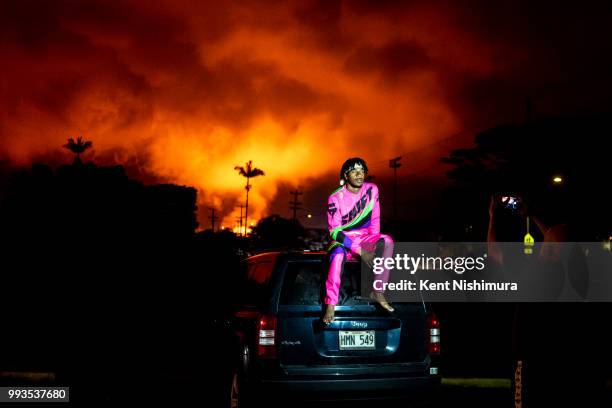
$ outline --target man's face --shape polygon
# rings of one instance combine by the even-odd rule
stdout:
[[[347,181],[349,185],[355,188],[360,188],[362,185],[364,181],[365,177],[365,172],[363,168],[359,167],[350,171],[345,174]]]

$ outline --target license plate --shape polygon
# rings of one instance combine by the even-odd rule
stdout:
[[[371,349],[375,349],[375,331],[339,331],[339,346],[340,350],[354,350]]]

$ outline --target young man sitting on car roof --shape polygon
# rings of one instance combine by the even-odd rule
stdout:
[[[332,243],[329,248],[330,260],[328,277],[326,283],[326,294],[325,298],[326,310],[322,321],[328,325],[334,320],[335,306],[338,302],[338,296],[344,262],[352,257],[359,256],[369,263],[374,255],[392,258],[393,254],[393,240],[388,235],[380,234],[380,217],[379,192],[376,185],[365,181],[368,169],[364,160],[358,157],[348,159],[342,166],[340,173],[340,187],[328,197],[328,227]],[[388,303],[383,293],[379,291],[372,291],[370,297],[375,300],[384,308],[390,312],[394,311],[393,307]],[[389,272],[385,269],[377,278],[384,282],[388,281]]]

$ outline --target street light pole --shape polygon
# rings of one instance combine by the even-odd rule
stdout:
[[[398,162],[403,158],[400,156],[394,158],[389,161],[389,167],[393,169],[394,173],[393,204],[393,218],[396,219],[397,217],[397,170],[400,166],[401,168],[401,163]]]

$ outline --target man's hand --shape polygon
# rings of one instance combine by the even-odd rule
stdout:
[[[489,213],[489,218],[492,219],[493,219],[497,202],[498,198],[497,194],[492,194],[490,198]]]

